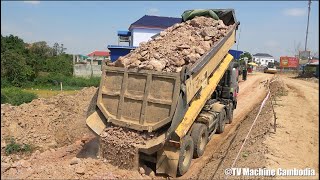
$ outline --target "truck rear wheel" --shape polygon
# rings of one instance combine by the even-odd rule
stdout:
[[[226,116],[226,112],[223,108],[219,114],[219,119],[217,131],[218,134],[223,133],[225,125]]]
[[[194,152],[193,156],[196,158],[201,157],[204,152],[206,145],[208,141],[208,133],[206,125],[199,123],[195,123],[191,133],[191,136],[193,140],[194,144]]]
[[[190,137],[192,136],[185,136],[183,140],[182,141],[180,148],[179,156],[178,167],[178,175],[182,176],[182,175],[186,173],[190,166],[192,158],[193,158],[194,146],[193,139]]]

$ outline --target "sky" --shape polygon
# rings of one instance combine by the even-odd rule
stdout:
[[[18,36],[28,43],[40,41],[46,41],[51,47],[55,42],[62,43],[67,48],[66,52],[74,54],[88,54],[95,50],[107,50],[107,45],[116,45],[118,41],[117,30],[127,30],[129,25],[145,15],[153,15],[175,17],[180,17],[185,10],[196,9],[219,9],[234,8],[237,20],[241,22],[237,34],[237,42],[232,48],[253,53],[267,53],[273,56],[277,59],[281,56],[291,56],[295,55],[296,49],[304,50],[307,25],[308,1],[190,1],[186,2],[180,1],[1,1],[1,33],[3,36],[11,34]],[[319,1],[312,1],[311,8],[307,49],[314,53],[319,54]]]

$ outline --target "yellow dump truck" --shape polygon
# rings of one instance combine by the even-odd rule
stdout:
[[[100,135],[108,122],[118,126],[124,127],[138,131],[155,132],[160,134],[156,137],[146,142],[146,144],[139,147],[139,162],[155,163],[156,173],[164,173],[174,177],[185,174],[191,163],[192,158],[200,157],[204,152],[207,143],[214,134],[223,132],[225,123],[232,123],[233,111],[237,106],[238,80],[238,68],[237,63],[233,61],[233,57],[228,52],[234,44],[236,40],[236,31],[240,23],[235,19],[234,9],[212,9],[226,25],[231,25],[232,27],[225,37],[220,40],[195,63],[191,66],[184,66],[180,72],[161,72],[149,70],[142,70],[128,69],[120,67],[114,67],[103,65],[102,70],[102,74],[97,101],[97,110],[87,120],[87,124],[96,134]]]

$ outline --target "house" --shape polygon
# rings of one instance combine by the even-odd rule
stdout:
[[[95,65],[101,65],[102,60],[108,60],[110,59],[110,55],[108,51],[95,51],[91,52],[91,53],[86,56],[88,56],[87,61],[87,62],[91,62],[91,58],[92,60],[92,64]]]
[[[131,33],[131,42],[130,46],[138,46],[142,42],[146,42],[151,39],[151,37],[157,34],[171,26],[177,23],[181,23],[183,19],[179,18],[169,17],[157,16],[145,15],[130,25],[129,30]]]
[[[113,62],[119,58],[121,56],[123,56],[127,54],[132,50],[133,50],[138,47],[141,42],[146,42],[152,39],[152,37],[171,26],[177,23],[181,23],[183,19],[179,18],[171,17],[157,16],[145,15],[139,19],[131,24],[128,29],[128,31],[119,31],[117,32],[118,38],[118,45],[108,45],[107,47],[110,51],[110,60]],[[123,45],[123,43],[128,43],[128,45]]]
[[[257,53],[253,55],[252,54],[252,58],[254,62],[261,65],[262,66],[267,66],[269,62],[273,63],[275,62],[275,58],[272,56],[266,53]]]

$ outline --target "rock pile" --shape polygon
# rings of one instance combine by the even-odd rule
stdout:
[[[108,63],[109,66],[113,66],[130,68],[151,70],[167,72],[181,72],[182,66],[194,64],[198,60],[214,46],[221,38],[225,37],[231,28],[231,26],[226,26],[222,20],[215,20],[211,18],[200,16],[188,21],[176,24],[161,32],[156,38],[145,43],[141,43],[139,47],[125,56],[121,57],[113,63]]]

